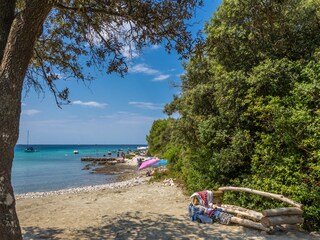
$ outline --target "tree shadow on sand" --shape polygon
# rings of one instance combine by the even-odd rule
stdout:
[[[143,215],[139,212],[129,212],[114,219],[105,216],[102,226],[98,228],[88,228],[84,230],[79,230],[75,233],[75,237],[82,237],[95,240],[102,239],[117,239],[121,240],[130,239],[204,239],[233,239],[237,240],[243,239],[237,234],[233,234],[227,231],[219,229],[219,235],[212,235],[213,231],[207,231],[208,224],[191,223],[189,219],[176,218],[166,214],[160,214],[150,213]]]
[[[49,228],[43,229],[36,227],[23,227],[25,240],[38,239],[51,239],[55,240],[60,239],[88,239],[92,240],[113,239],[123,240],[132,239],[150,239],[154,240],[169,239],[207,239],[224,240],[228,239],[232,240],[253,239],[312,239],[301,233],[292,233],[292,235],[284,232],[273,235],[269,235],[256,230],[237,228],[229,226],[220,225],[216,223],[208,225],[195,222],[191,222],[189,218],[185,217],[174,217],[170,215],[164,214],[133,212],[128,212],[116,217],[106,215],[101,219],[100,226],[88,227],[84,229],[65,229]]]
[[[56,236],[63,233],[64,231],[64,229],[52,228],[47,228],[45,229],[37,227],[24,227],[23,230],[24,231],[23,238],[24,240],[39,239],[48,239],[53,240],[62,239]]]
[[[27,227],[23,228],[24,232],[24,239],[88,239],[92,240],[111,239],[127,240],[128,239],[200,239],[230,239],[239,240],[244,239],[237,233],[233,233],[227,230],[219,229],[219,225],[214,229],[208,225],[194,222],[191,222],[189,218],[178,218],[165,214],[146,213],[136,212],[127,212],[115,218],[107,215],[102,218],[100,227],[90,227],[83,229],[63,229],[51,228],[41,229],[37,227]]]

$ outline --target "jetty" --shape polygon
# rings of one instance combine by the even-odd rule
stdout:
[[[122,158],[106,157],[94,157],[88,156],[86,157],[81,157],[81,161],[84,161],[98,163],[122,163],[126,161]]]

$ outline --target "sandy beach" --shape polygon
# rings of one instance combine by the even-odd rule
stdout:
[[[23,233],[24,239],[240,239],[318,239],[308,233],[295,230],[277,232],[272,235],[259,231],[235,225],[203,224],[191,221],[187,214],[187,206],[189,202],[189,197],[184,195],[180,187],[176,185],[166,184],[162,182],[148,183],[149,178],[145,177],[143,173],[138,172],[134,177],[125,181],[103,185],[44,193],[17,195],[17,211]]]

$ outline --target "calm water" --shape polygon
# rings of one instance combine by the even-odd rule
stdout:
[[[109,183],[114,181],[114,176],[95,174],[90,174],[90,171],[86,170],[81,170],[89,163],[85,162],[81,162],[80,158],[84,156],[92,156],[101,157],[105,155],[110,151],[114,157],[118,150],[126,152],[129,150],[135,150],[138,145],[32,145],[38,152],[24,152],[26,145],[17,145],[15,148],[15,155],[13,163],[12,176],[12,182],[15,193],[22,193],[57,190],[75,187],[95,185]],[[73,154],[73,150],[78,150],[80,154]]]

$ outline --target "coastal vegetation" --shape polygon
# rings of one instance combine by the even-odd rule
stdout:
[[[190,193],[205,189],[216,189],[221,186],[231,185],[251,188],[285,195],[304,205],[304,222],[303,227],[307,230],[320,230],[320,38],[320,2],[316,0],[249,1],[224,0],[210,21],[205,27],[206,41],[205,45],[197,50],[189,62],[185,64],[185,73],[181,78],[181,94],[174,97],[173,101],[165,106],[164,112],[169,115],[178,114],[177,118],[169,118],[155,121],[147,138],[150,152],[168,159],[170,172],[182,180]],[[227,194],[225,201],[256,209],[274,208],[276,203],[264,201],[260,198],[239,194],[235,195]]]
[[[58,80],[92,80],[89,72],[83,69],[93,66],[97,69],[105,69],[107,74],[115,73],[122,76],[128,71],[127,60],[128,55],[142,51],[143,47],[152,45],[163,44],[168,52],[174,50],[183,57],[187,57],[194,45],[187,21],[191,19],[197,7],[203,5],[201,0],[168,1],[118,0],[79,0],[75,1],[67,0],[0,0],[0,113],[0,239],[4,240],[11,239],[17,240],[22,238],[19,223],[16,212],[14,195],[11,182],[11,173],[14,149],[18,139],[21,108],[21,98],[23,87],[27,89],[31,87],[40,92],[48,89],[52,92],[59,107],[68,102],[69,89],[59,88]]]

